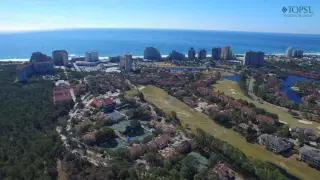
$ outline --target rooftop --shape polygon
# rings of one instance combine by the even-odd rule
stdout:
[[[258,121],[272,122],[275,120],[270,117],[263,115],[257,115],[256,118]]]
[[[101,106],[102,104],[100,100],[95,99],[90,103],[94,106],[97,107],[97,108]]]
[[[320,150],[312,147],[310,146],[304,145],[304,146],[300,148],[300,154],[307,155],[305,156],[312,157],[314,159],[320,160]]]
[[[107,98],[103,99],[104,104],[106,105],[110,105],[114,103],[112,99],[110,98]]]
[[[54,98],[53,96],[54,102],[60,101],[71,100],[72,100],[72,98],[71,93],[69,89],[57,89],[53,91]]]
[[[252,113],[252,108],[244,107],[242,107],[242,110],[247,113]]]
[[[192,152],[187,155],[189,156],[193,156],[198,159],[199,163],[203,165],[207,165],[208,163],[208,159],[203,156],[200,154],[196,152]]]
[[[271,145],[275,146],[279,149],[286,149],[292,145],[292,143],[288,141],[283,138],[281,138],[271,135],[265,134],[263,134],[258,137],[261,139],[262,139],[267,142],[268,145]]]
[[[223,176],[224,177],[229,177],[231,179],[233,176],[234,178],[234,172],[228,167],[223,163],[219,163],[215,165],[215,169],[219,175]]]

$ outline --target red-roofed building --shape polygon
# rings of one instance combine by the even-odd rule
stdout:
[[[59,90],[55,90],[53,93],[53,100],[56,105],[57,102],[68,101],[72,101],[72,97],[69,89],[63,89]]]
[[[219,93],[214,90],[213,89],[212,94],[213,96],[218,98],[219,97]]]
[[[223,95],[219,95],[219,99],[222,101],[226,102],[227,103],[228,103],[232,100],[228,97],[230,96],[225,95],[221,94]]]
[[[102,106],[102,102],[100,100],[94,99],[91,103],[91,105],[97,108],[100,108]]]
[[[159,122],[155,120],[151,120],[150,123],[150,125],[156,128],[163,130],[165,132],[170,132],[174,131],[174,128],[166,124],[162,123]]]
[[[278,97],[282,96],[281,92],[276,92],[274,95]]]
[[[242,111],[246,114],[251,114],[253,112],[252,108],[244,107],[242,107]]]
[[[114,103],[112,99],[110,98],[107,98],[103,99],[104,104],[107,105],[112,105]]]
[[[270,117],[263,115],[257,115],[256,118],[257,121],[262,122],[273,124],[275,123],[274,119]]]
[[[103,99],[103,101],[104,107],[106,111],[110,112],[114,110],[116,105],[116,101],[115,103],[111,98],[107,98]]]
[[[173,156],[177,156],[181,154],[178,152],[173,148],[165,148],[162,152],[161,154],[164,159],[166,159]]]
[[[148,143],[148,146],[152,147],[150,148],[158,149],[162,149],[164,148],[172,141],[170,137],[166,134],[164,135],[158,136],[158,137]]]
[[[59,102],[68,101],[73,101],[70,90],[69,88],[54,88],[53,91],[53,100],[55,104]]]
[[[229,106],[240,109],[243,105],[241,104],[243,103],[241,103],[236,100],[233,100],[229,102]]]
[[[223,163],[220,163],[216,164],[214,169],[215,171],[218,175],[220,180],[233,180],[235,179],[234,172]]]

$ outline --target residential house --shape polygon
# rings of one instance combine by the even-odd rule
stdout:
[[[201,153],[195,152],[191,152],[186,156],[192,156],[196,158],[197,159],[199,163],[197,167],[198,169],[199,170],[207,168],[208,163],[208,159],[200,154]]]
[[[249,125],[245,123],[241,123],[237,126],[236,127],[236,132],[237,130],[240,134],[245,135],[247,134],[247,130],[249,127]]]
[[[228,105],[231,107],[239,109],[243,106],[243,104],[236,100],[232,100],[228,102],[230,103]]]
[[[271,135],[265,134],[263,134],[259,136],[258,139],[259,144],[264,145],[266,149],[271,151],[275,153],[279,153],[287,151],[292,149],[294,145],[293,143],[283,138],[281,138]]]
[[[181,154],[185,154],[190,152],[191,150],[191,146],[190,142],[186,141],[183,141],[174,147],[177,152]]]
[[[183,102],[187,104],[188,106],[193,107],[191,108],[197,107],[198,104],[197,101],[192,100],[192,98],[188,97],[183,97]]]
[[[153,127],[159,129],[160,129],[165,132],[173,132],[174,130],[174,128],[166,124],[159,122],[155,120],[151,120],[150,123],[151,127]]]
[[[212,90],[212,96],[217,97],[215,98],[219,98],[219,93],[214,90]]]
[[[146,153],[148,149],[147,145],[143,144],[133,144],[133,145],[127,148],[127,149],[131,155],[137,156],[141,156],[145,153]]]
[[[95,114],[90,117],[92,120],[97,121],[103,121],[108,120],[108,116],[104,113],[103,112],[99,112]]]
[[[107,112],[111,112],[115,109],[116,105],[116,101],[115,103],[111,98],[107,98],[103,99],[103,101],[104,108]]]
[[[235,175],[234,171],[229,168],[226,164],[222,163],[221,164],[220,162],[215,165],[214,170],[217,174],[219,178],[219,180],[235,180]]]
[[[73,101],[72,94],[71,96],[70,88],[68,87],[56,87],[54,88],[53,89],[53,100],[55,104],[63,102],[69,102]]]
[[[92,145],[96,142],[96,137],[95,132],[90,132],[86,133],[83,137],[83,140],[85,144]]]
[[[295,138],[299,138],[301,136],[308,137],[309,140],[314,140],[318,137],[317,136],[314,131],[310,129],[297,127],[295,126],[291,126],[289,129],[290,132],[292,137]]]
[[[162,135],[161,135],[157,137],[148,143],[148,146],[152,147],[150,148],[158,149],[162,149],[166,147],[172,140],[171,141],[171,137],[166,134]]]
[[[77,85],[72,85],[73,91],[74,89],[74,93],[77,97],[78,96],[86,92],[87,88],[87,85],[85,84],[75,84]]]
[[[207,108],[208,104],[207,102],[200,102],[199,101],[198,106],[201,110],[205,110]]]
[[[252,127],[255,131],[256,129],[257,135],[260,135],[261,133],[261,131],[259,127],[257,126],[259,125],[253,124],[252,123]]]
[[[320,168],[320,150],[306,145],[301,148],[300,147],[300,152],[299,157],[301,161],[306,162],[310,162],[314,163],[317,168]]]
[[[275,122],[276,121],[272,118],[264,115],[260,115],[260,114],[256,116],[256,120],[261,123],[263,123],[274,124]]]
[[[204,109],[204,113],[208,115],[210,115],[214,112],[218,113],[220,110],[219,105],[218,107],[215,103],[214,105],[212,104],[213,105],[209,105]]]
[[[200,95],[205,96],[209,95],[211,92],[212,91],[208,88],[204,87],[198,87],[197,90],[200,94]]]
[[[100,108],[102,106],[102,102],[100,100],[96,99],[94,99],[91,103],[91,105],[95,107],[96,108]]]
[[[219,98],[220,100],[225,102],[228,103],[233,100],[228,96],[223,94],[222,94],[218,96],[220,97]]]
[[[161,151],[162,158],[163,157],[165,159],[169,158],[169,157],[181,155],[180,154],[177,150],[176,152],[176,149],[169,147],[166,148]]]
[[[247,115],[253,114],[251,113],[253,112],[252,108],[249,108],[244,106],[244,107],[241,108],[242,112]]]
[[[113,122],[117,122],[121,121],[125,119],[125,116],[122,114],[116,111],[115,111],[111,113],[109,113],[107,114],[108,118],[109,119],[113,121]]]

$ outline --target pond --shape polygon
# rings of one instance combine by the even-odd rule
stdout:
[[[224,76],[225,79],[231,80],[237,82],[239,82],[240,76],[239,74],[235,74],[235,75],[228,76]]]
[[[288,78],[283,80],[281,91],[287,95],[289,99],[299,104],[301,104],[303,103],[302,98],[301,96],[291,89],[291,86],[297,81],[309,81],[313,79],[309,78],[293,75],[288,75]]]
[[[293,75],[288,75],[288,78],[283,80],[281,91],[287,95],[289,99],[299,104],[301,104],[303,103],[302,98],[300,95],[295,92],[290,88],[295,82],[296,81],[309,81],[313,79],[309,78]],[[240,75],[238,74],[234,74],[236,75],[228,76],[224,76],[225,79],[231,80],[237,82],[239,81]]]

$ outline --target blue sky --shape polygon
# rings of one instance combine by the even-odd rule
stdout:
[[[0,31],[12,31],[35,30],[70,28],[87,28],[102,27],[125,28],[151,28],[184,29],[222,30],[241,31],[274,32],[303,33],[311,33],[320,34],[320,0],[1,0],[0,7]],[[284,17],[281,11],[282,7],[291,5],[296,6],[302,5],[305,6],[311,6],[311,10],[315,13],[312,17]]]

